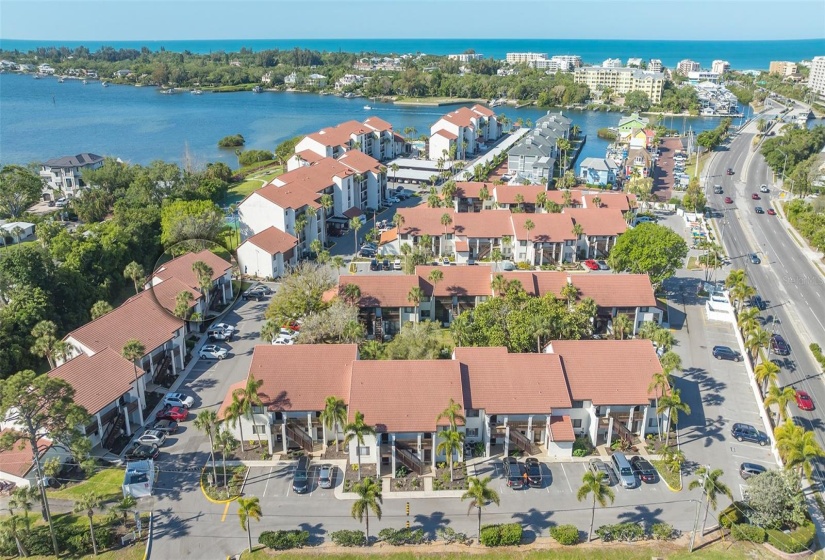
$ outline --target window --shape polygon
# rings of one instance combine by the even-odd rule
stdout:
[[[656,428],[658,425],[658,418],[654,417],[648,419],[648,428]]]
[[[582,426],[582,420],[580,419],[572,419],[572,426],[575,430],[576,428],[580,429]]]
[[[370,447],[368,446],[359,446],[356,451],[358,455],[359,456],[364,457],[368,457],[370,454]]]
[[[476,427],[472,429],[466,429],[466,437],[478,437],[479,433],[479,431]]]
[[[475,418],[479,417],[480,413],[481,412],[477,409],[468,409],[466,412],[466,418]]]
[[[413,307],[405,307],[404,310],[405,313],[414,313],[415,308]]]
[[[266,408],[262,406],[253,406],[252,409],[252,413],[255,414],[265,414],[266,412]]]
[[[266,425],[262,424],[257,424],[253,425],[252,430],[253,435],[261,435],[266,434]]]
[[[572,408],[583,408],[583,401],[579,400],[576,400],[572,401]]]

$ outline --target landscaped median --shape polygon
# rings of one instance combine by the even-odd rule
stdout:
[[[674,472],[670,469],[664,460],[652,459],[650,461],[657,470],[666,486],[673,492],[678,492],[682,490],[682,480],[680,471]]]
[[[210,478],[214,475],[210,465],[203,468],[200,479],[200,486],[203,494],[207,500],[213,503],[222,504],[228,503],[235,500],[241,496],[242,490],[249,470],[247,466],[240,465],[238,466],[227,466],[225,474],[223,466],[216,468],[217,478],[214,485],[210,484]]]

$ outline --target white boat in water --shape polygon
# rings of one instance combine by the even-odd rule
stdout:
[[[173,89],[169,88],[171,89],[160,90],[160,93],[165,94],[173,94],[175,93]]]
[[[202,90],[196,89],[194,89],[190,92],[194,95],[200,95],[203,93]]]
[[[370,110],[373,108],[369,105],[366,105],[362,108],[365,110]]]
[[[66,80],[62,77],[61,76],[58,80],[58,83],[64,83],[65,81]]]
[[[83,81],[82,79],[82,84],[84,85],[88,85],[86,84],[88,83],[86,79],[84,79]]]
[[[101,83],[102,87],[108,87],[109,84],[106,82],[104,81]]]

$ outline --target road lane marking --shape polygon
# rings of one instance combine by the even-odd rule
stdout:
[[[227,502],[225,506],[225,508],[221,518],[221,522],[224,522],[226,518],[231,502]]]
[[[564,470],[564,465],[560,463],[564,476],[571,493],[573,492],[572,487],[570,483],[565,468]]]

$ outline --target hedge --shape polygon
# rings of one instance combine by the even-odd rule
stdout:
[[[733,539],[740,541],[745,541],[757,543],[763,543],[766,539],[766,533],[763,528],[753,525],[745,523],[731,525],[731,535]]]
[[[404,528],[400,529],[386,528],[379,532],[378,539],[394,546],[422,544],[425,538],[423,529],[419,528]]]
[[[309,532],[300,530],[278,530],[276,531],[264,531],[259,537],[258,542],[268,548],[276,550],[285,550],[295,548],[301,548],[309,543]]]
[[[782,552],[792,554],[802,552],[810,548],[815,538],[815,525],[811,522],[807,522],[806,524],[787,534],[779,530],[771,529],[767,530],[767,539],[770,544]]]
[[[366,543],[366,537],[364,532],[359,530],[340,530],[331,533],[331,538],[334,544],[341,546],[347,547],[364,546]]]
[[[651,536],[656,540],[671,540],[677,537],[678,534],[674,527],[666,523],[657,523],[652,525],[651,530]]]
[[[483,526],[481,530],[480,539],[481,544],[488,547],[505,546],[514,546],[520,544],[523,530],[520,524],[513,523],[501,524]]]
[[[549,531],[551,537],[561,544],[564,545],[574,545],[580,543],[580,537],[578,527],[568,524],[566,525],[560,525],[551,527]]]
[[[646,539],[646,535],[644,527],[637,523],[632,523],[628,522],[611,525],[604,525],[599,527],[596,531],[597,536],[604,542],[617,541],[632,542]]]
[[[745,523],[747,520],[743,512],[747,506],[742,502],[734,502],[718,515],[718,519],[720,526],[730,529],[735,524]]]

